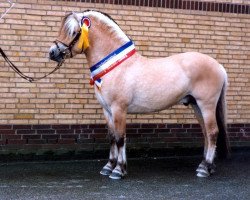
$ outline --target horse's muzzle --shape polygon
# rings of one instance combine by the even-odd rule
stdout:
[[[56,47],[52,46],[49,52],[49,57],[50,59],[59,63],[63,61],[65,56],[65,54],[57,49]]]

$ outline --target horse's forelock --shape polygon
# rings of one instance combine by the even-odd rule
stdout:
[[[72,12],[70,13],[68,13],[63,17],[62,22],[59,33],[60,35],[62,34],[66,36],[72,36],[74,31],[75,26],[77,25],[77,21],[74,17],[73,15],[74,13]]]

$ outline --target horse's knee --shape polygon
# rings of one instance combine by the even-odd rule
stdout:
[[[216,144],[218,133],[219,131],[217,127],[215,127],[209,131],[208,132],[208,137],[209,141],[213,144]]]

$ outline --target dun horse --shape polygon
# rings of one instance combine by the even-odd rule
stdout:
[[[154,59],[145,58],[135,51],[134,44],[119,27],[115,21],[111,19],[108,15],[98,11],[92,11],[88,10],[81,13],[71,13],[65,16],[62,22],[58,37],[50,49],[50,59],[60,63],[66,59],[82,53],[86,54],[87,62],[90,67],[91,77],[90,83],[94,86],[96,97],[103,108],[104,115],[111,133],[111,145],[110,149],[109,160],[100,173],[108,176],[113,179],[121,179],[127,172],[126,145],[126,117],[127,113],[146,113],[158,111],[168,108],[177,103],[182,103],[185,105],[191,105],[200,124],[205,138],[204,145],[204,158],[196,170],[199,177],[206,177],[213,173],[215,168],[214,161],[216,150],[216,145],[218,146],[217,150],[218,156],[225,157],[229,156],[229,149],[226,131],[226,108],[225,95],[227,84],[227,75],[225,69],[217,61],[210,57],[201,53],[193,52],[183,53],[164,58]]]

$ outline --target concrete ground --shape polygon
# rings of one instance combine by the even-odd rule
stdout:
[[[233,156],[231,160],[217,162],[217,173],[207,179],[195,177],[195,169],[201,160],[197,157],[187,158],[188,157],[178,158],[165,158],[131,159],[128,161],[129,173],[125,179],[116,181],[99,175],[99,171],[105,163],[103,160],[55,162],[43,162],[35,163],[29,162],[4,164],[3,162],[0,166],[0,199],[3,200],[37,200],[47,200],[51,199],[56,200],[77,200],[84,199],[88,200],[111,199],[155,199],[159,200],[164,199],[170,200],[175,199],[191,200],[200,199],[233,200],[237,199],[241,200],[250,199],[250,155],[242,153]]]

